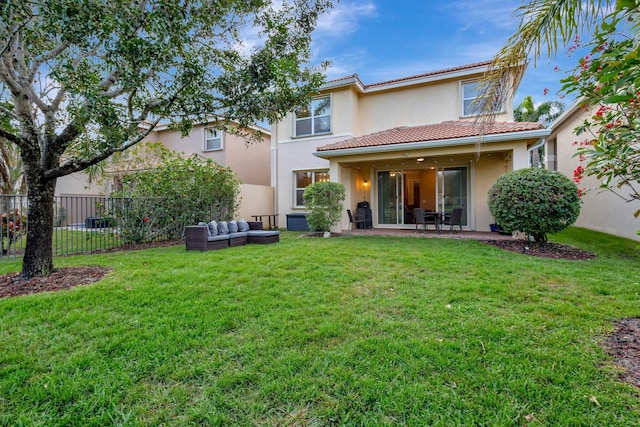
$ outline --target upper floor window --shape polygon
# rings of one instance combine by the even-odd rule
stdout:
[[[211,128],[207,128],[205,131],[205,138],[204,151],[221,150],[222,148],[222,132],[218,130]]]
[[[461,89],[462,97],[462,116],[471,116],[479,114],[478,105],[474,103],[479,96],[479,85],[477,81],[473,81],[469,82],[464,82],[461,84],[462,90]]]
[[[303,196],[305,188],[313,183],[329,181],[329,174],[328,170],[320,170],[316,171],[302,171],[294,172],[294,179],[295,183],[294,194],[294,203],[295,207],[304,207],[304,201]]]
[[[330,95],[312,99],[310,103],[295,110],[295,136],[304,136],[321,134],[325,134],[331,132],[331,100]]]
[[[480,107],[480,103],[475,101],[480,97],[481,88],[479,82],[476,80],[474,81],[461,82],[461,117],[474,116],[481,114]],[[503,112],[503,108],[496,108],[497,112]]]

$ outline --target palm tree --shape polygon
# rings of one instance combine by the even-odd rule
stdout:
[[[540,104],[536,107],[534,102],[532,96],[526,96],[523,100],[514,110],[514,120],[520,122],[543,122],[547,124],[553,121],[563,113],[565,106],[561,101],[546,101]]]
[[[498,108],[510,94],[514,93],[526,68],[529,55],[535,65],[545,47],[549,57],[553,57],[557,52],[559,46],[563,47],[572,43],[578,34],[591,31],[600,20],[609,14],[614,2],[621,11],[630,11],[636,8],[635,2],[622,1],[608,0],[532,0],[516,9],[515,13],[520,19],[520,23],[516,31],[507,41],[504,46],[496,55],[485,76],[481,82],[480,110],[485,112],[484,119],[487,123],[492,121]]]

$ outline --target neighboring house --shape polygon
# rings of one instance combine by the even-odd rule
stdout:
[[[364,200],[371,206],[373,226],[377,228],[413,228],[413,209],[419,207],[427,210],[448,211],[462,206],[464,228],[468,230],[489,231],[493,220],[487,205],[487,193],[498,177],[508,171],[529,166],[530,154],[550,132],[542,123],[513,122],[513,103],[511,97],[496,115],[496,124],[483,132],[475,123],[477,116],[473,104],[478,95],[478,81],[491,62],[483,62],[395,80],[366,85],[355,75],[326,83],[306,107],[288,115],[272,129],[272,143],[275,155],[276,209],[281,218],[286,215],[305,211],[302,195],[306,186],[314,182],[328,180],[344,184],[346,191],[345,209],[354,209]],[[337,228],[346,230],[349,225],[346,210]]]
[[[273,213],[273,191],[271,179],[271,151],[270,132],[266,129],[257,126],[251,130],[259,135],[260,142],[247,143],[242,137],[219,130],[212,122],[202,125],[195,125],[187,136],[183,138],[179,131],[170,130],[166,125],[158,125],[143,141],[158,142],[168,149],[188,155],[196,154],[204,158],[209,158],[221,165],[231,168],[241,182],[241,203],[238,215],[247,219],[254,214]],[[142,166],[131,163],[131,170],[106,166],[106,179],[99,184],[89,181],[87,175],[81,171],[59,179],[56,188],[56,196],[103,196],[120,189],[122,174],[150,166],[143,162]],[[128,150],[120,154],[126,160],[132,156]],[[93,215],[90,211],[88,215]]]
[[[636,204],[628,203],[624,200],[609,190],[598,188],[600,182],[594,177],[584,177],[579,184],[580,189],[591,189],[582,198],[581,212],[575,225],[635,240],[640,240],[637,232],[640,228],[640,219],[634,217],[634,212],[640,207]],[[575,156],[577,146],[573,143],[583,141],[587,136],[576,136],[574,132],[575,128],[582,124],[585,119],[593,115],[597,109],[583,110],[576,102],[550,125],[551,133],[546,141],[545,152],[545,167],[552,170],[556,170],[573,179],[573,171],[579,166],[579,158]]]
[[[179,131],[170,129],[166,124],[157,125],[144,141],[158,142],[168,149],[177,152],[181,152],[188,156],[195,154],[204,158],[209,158],[221,165],[231,168],[243,184],[271,186],[271,155],[270,132],[263,128],[253,128],[251,131],[260,135],[261,142],[248,143],[242,137],[217,129],[214,122],[201,125],[195,125],[187,136],[183,137]],[[113,182],[116,187],[119,183]]]

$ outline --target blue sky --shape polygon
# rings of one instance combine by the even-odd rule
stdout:
[[[461,0],[443,1],[421,0],[368,0],[364,1],[340,0],[329,16],[322,17],[314,35],[313,49],[314,61],[329,60],[333,63],[327,73],[328,80],[356,73],[365,84],[367,84],[429,72],[491,59],[516,30],[520,18],[513,14],[521,4],[521,0]],[[516,106],[526,95],[532,95],[535,102],[560,99],[556,94],[560,88],[560,81],[579,59],[578,54],[568,55],[563,47],[553,59],[541,57],[534,68],[531,63],[513,101]],[[574,99],[568,97],[560,100],[568,107]],[[548,95],[544,95],[544,88],[549,89]]]

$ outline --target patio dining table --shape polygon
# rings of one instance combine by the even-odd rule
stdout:
[[[253,220],[262,222],[263,221],[262,217],[267,217],[268,221],[268,228],[269,230],[273,230],[277,229],[277,218],[279,214],[261,214],[257,215],[250,215],[255,219]]]
[[[447,223],[447,218],[449,218],[451,214],[451,211],[424,211],[424,220],[426,224],[434,224],[436,233],[440,233],[441,225]]]

